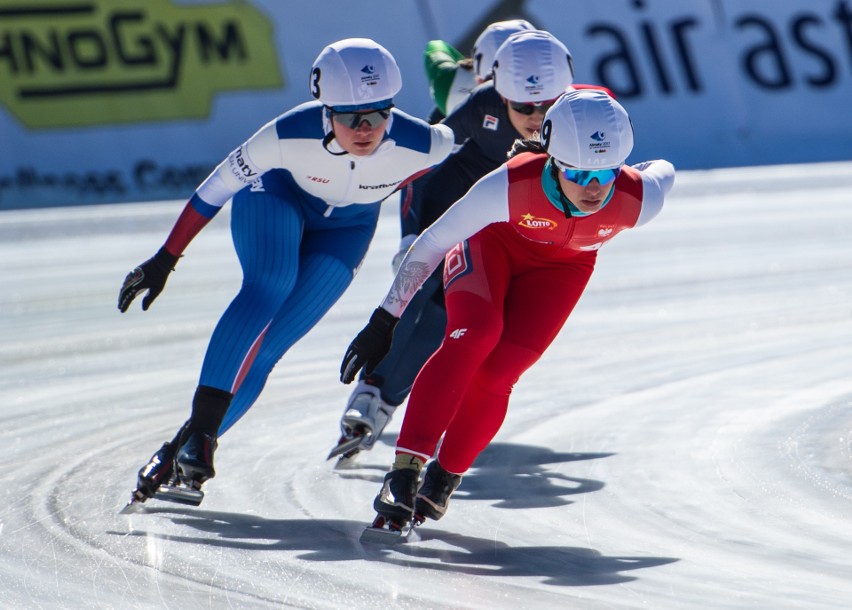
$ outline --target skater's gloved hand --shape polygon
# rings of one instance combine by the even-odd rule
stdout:
[[[368,323],[350,344],[341,364],[340,379],[343,383],[348,384],[352,382],[360,370],[364,368],[366,373],[370,374],[390,350],[394,329],[399,320],[385,309],[378,307],[373,313]]]
[[[147,311],[151,304],[162,291],[164,287],[169,274],[174,268],[179,258],[169,252],[163,246],[154,256],[137,267],[127,275],[121,288],[118,299],[118,309],[125,313],[138,293],[148,290],[148,293],[142,302],[142,309]]]

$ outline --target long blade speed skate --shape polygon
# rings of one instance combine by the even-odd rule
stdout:
[[[424,521],[416,519],[408,522],[402,522],[387,518],[379,513],[376,517],[371,525],[365,528],[360,537],[360,541],[370,543],[388,545],[412,542],[415,542],[420,539],[414,529]]]
[[[132,492],[130,500],[120,512],[120,514],[132,514],[140,511],[144,503],[150,498],[194,506],[199,506],[204,497],[204,492],[200,489],[203,481],[191,479],[182,480],[178,471],[174,466],[174,450],[167,442],[139,472],[136,489]]]
[[[197,486],[190,484],[185,484],[175,478],[161,485],[152,496],[154,499],[192,506],[199,506],[204,498],[204,492]],[[130,501],[121,509],[120,514],[131,514],[141,512],[144,503],[151,497],[137,489],[132,492]]]
[[[362,428],[357,430],[350,436],[343,435],[339,440],[337,445],[331,450],[327,458],[328,461],[337,456],[342,456],[346,459],[351,459],[361,451],[361,446],[369,440],[371,434]]]
[[[131,493],[131,498],[128,502],[119,512],[119,514],[132,514],[140,511],[144,502],[148,499],[148,496],[144,495],[138,488]]]

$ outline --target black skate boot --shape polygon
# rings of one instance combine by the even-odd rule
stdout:
[[[425,461],[419,457],[405,453],[401,453],[396,456],[394,465],[385,477],[381,491],[374,500],[373,506],[378,514],[370,526],[365,529],[360,539],[363,542],[374,542],[379,543],[394,542],[407,539],[418,522],[413,522],[414,512],[414,503],[419,482],[419,475]]]
[[[411,521],[414,510],[414,502],[419,480],[419,470],[411,468],[397,468],[390,471],[385,477],[381,491],[375,498],[373,506],[379,516],[384,518],[390,529],[400,529]]]
[[[172,440],[163,444],[161,448],[153,454],[148,463],[139,470],[137,481],[137,492],[147,499],[153,497],[162,486],[172,484],[175,480],[174,458],[188,424],[185,422],[177,432]]]
[[[196,430],[188,435],[177,454],[175,459],[178,476],[183,484],[198,490],[205,481],[215,476],[213,456],[217,446],[217,440],[215,436]]]
[[[137,481],[137,490],[147,498],[152,498],[160,487],[162,485],[169,482],[174,472],[174,459],[176,451],[175,443],[170,442],[166,442],[158,451],[154,453],[148,463],[139,470]]]
[[[373,527],[381,527],[386,524],[389,529],[399,531],[409,523],[414,513],[414,499],[417,494],[417,487],[420,482],[420,472],[423,467],[423,460],[417,456],[406,453],[399,453],[395,458],[390,472],[386,474],[382,489],[373,501],[373,507],[379,515],[373,523]]]
[[[162,490],[172,487],[176,481],[174,462],[175,455],[186,426],[185,423],[170,442],[165,442],[159,450],[152,455],[148,463],[138,471],[136,489],[132,492],[130,501],[120,513],[125,514],[136,512],[141,505],[149,499],[158,495]]]
[[[438,521],[446,512],[450,497],[460,484],[462,476],[447,472],[439,463],[437,459],[429,464],[426,470],[423,483],[416,496],[414,511],[414,519],[420,523],[426,518]]]
[[[181,484],[199,491],[202,484],[215,476],[213,456],[217,446],[217,433],[233,397],[231,393],[210,386],[198,385],[193,401],[192,413],[175,459],[177,474]]]

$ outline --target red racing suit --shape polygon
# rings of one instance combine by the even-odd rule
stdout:
[[[396,450],[430,459],[443,434],[444,438],[438,458],[442,466],[451,473],[464,473],[499,430],[506,415],[511,390],[523,372],[535,363],[560,331],[583,292],[595,266],[598,248],[621,231],[634,227],[641,214],[645,189],[641,171],[625,166],[616,180],[612,197],[600,211],[586,216],[568,216],[547,198],[542,187],[542,175],[547,155],[521,154],[504,165],[507,173],[508,221],[491,223],[447,252],[444,272],[448,323],[442,345],[421,370],[413,386]],[[474,196],[475,186],[467,196]]]

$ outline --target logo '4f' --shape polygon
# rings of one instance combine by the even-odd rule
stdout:
[[[461,338],[467,331],[467,329],[465,328],[460,328],[452,331],[449,335],[450,338],[457,339]]]

